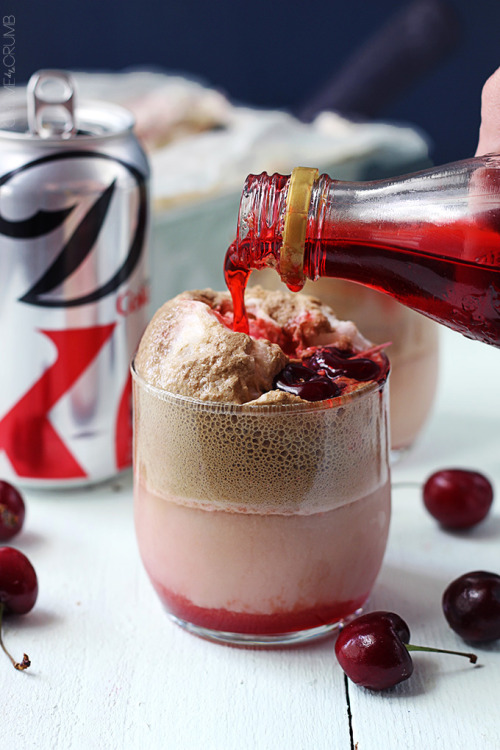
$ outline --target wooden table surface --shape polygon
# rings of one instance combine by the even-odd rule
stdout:
[[[456,657],[417,653],[413,678],[388,692],[373,693],[347,683],[335,659],[332,640],[291,650],[242,650],[208,643],[184,632],[168,620],[141,567],[133,531],[131,480],[129,474],[112,483],[89,490],[26,492],[28,512],[25,528],[14,543],[31,558],[39,574],[40,596],[32,613],[4,623],[5,641],[19,659],[25,650],[33,662],[30,670],[19,674],[0,653],[1,733],[3,748],[111,750],[161,748],[176,750],[443,750],[500,749],[500,642],[478,649],[478,666]],[[487,521],[468,534],[444,533],[423,509],[420,489],[401,485],[405,482],[421,482],[435,469],[453,466],[475,468],[488,474],[500,495],[500,352],[443,330],[440,386],[434,412],[416,447],[393,468],[393,517],[386,559],[368,608],[397,610],[409,623],[413,642],[457,649],[464,645],[446,624],[439,605],[445,585],[464,572],[479,569],[500,572],[500,496]]]

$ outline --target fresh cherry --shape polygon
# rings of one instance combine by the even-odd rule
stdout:
[[[500,575],[494,573],[482,571],[475,571],[463,575],[453,581],[445,590],[442,600],[443,611],[446,619],[451,628],[466,641],[475,642],[486,642],[500,639]]]
[[[425,506],[432,516],[438,520],[443,526],[452,529],[464,529],[469,528],[477,524],[485,518],[489,511],[493,500],[493,489],[489,480],[479,472],[462,469],[444,469],[436,472],[429,477],[425,483],[423,490],[423,500]]]
[[[21,530],[24,521],[25,513],[25,507],[23,499],[21,495],[17,489],[6,481],[0,480],[0,541],[5,541],[11,538]]]
[[[5,647],[1,635],[1,627],[3,615],[14,614],[25,614],[32,609],[36,601],[38,593],[38,583],[36,573],[31,563],[25,555],[17,549],[5,546],[0,548],[0,646],[9,658],[16,669],[23,670],[30,666],[30,661],[25,653],[21,663],[15,661]]]
[[[413,672],[413,664],[409,651],[420,651],[444,653],[465,656],[474,664],[478,659],[474,654],[410,645],[410,632],[408,626],[400,616],[391,612],[377,611],[363,615],[347,624],[339,633],[335,646],[335,652],[340,665],[348,677],[358,685],[374,690],[383,690],[394,686],[410,677]]]
[[[397,614],[389,612],[374,612],[361,616],[344,627],[339,634],[335,646],[335,652],[340,665],[349,678],[357,684],[375,690],[380,690],[391,687],[409,678],[413,671],[413,663],[405,644],[409,642],[410,633],[406,624]]]

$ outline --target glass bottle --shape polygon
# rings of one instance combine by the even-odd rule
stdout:
[[[250,175],[245,182],[239,212],[237,239],[228,250],[225,263],[226,281],[233,295],[236,330],[246,330],[243,294],[251,269],[274,267],[291,290],[298,291],[308,279],[335,277],[360,283],[389,295],[405,305],[469,337],[500,347],[500,155],[487,155],[429,169],[409,175],[372,182],[346,182],[335,180],[312,169],[298,168],[289,176]]]

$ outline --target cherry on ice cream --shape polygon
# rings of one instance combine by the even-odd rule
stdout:
[[[306,354],[300,362],[289,362],[274,379],[273,386],[278,389],[294,394],[307,401],[317,401],[335,397],[341,393],[346,384],[340,378],[348,378],[359,383],[375,380],[381,376],[381,368],[379,364],[361,353],[356,353],[352,351],[344,351],[334,346],[324,346],[316,349],[312,355]],[[371,351],[375,352],[384,347],[374,347]]]
[[[319,374],[310,368],[298,363],[289,363],[276,377],[273,384],[275,388],[294,394],[308,401],[318,401],[337,396],[340,390],[333,380],[323,375]]]

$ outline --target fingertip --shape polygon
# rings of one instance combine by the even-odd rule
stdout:
[[[479,136],[479,140],[476,152],[476,156],[500,151],[500,67],[486,80],[483,86],[481,96],[481,122]]]

